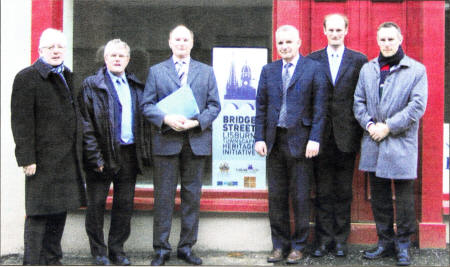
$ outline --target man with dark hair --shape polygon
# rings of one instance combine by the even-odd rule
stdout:
[[[316,187],[315,210],[315,246],[311,256],[321,257],[328,253],[331,246],[336,256],[344,257],[347,253],[347,240],[350,233],[353,173],[356,155],[359,150],[362,131],[352,112],[353,98],[361,67],[367,62],[367,56],[347,48],[344,43],[345,38],[348,32],[348,20],[346,16],[341,14],[330,14],[324,17],[324,26],[323,30],[329,45],[324,49],[312,53],[308,57],[318,61],[322,64],[322,70],[326,73],[328,86],[331,98],[323,140],[321,148],[322,152],[314,161],[315,183]]]
[[[18,165],[23,167],[25,175],[25,202],[26,214],[24,234],[24,265],[61,265],[62,252],[61,242],[68,210],[74,210],[85,204],[85,195],[81,171],[82,125],[78,106],[74,98],[74,93],[72,81],[72,73],[64,64],[67,43],[66,38],[61,31],[49,28],[44,31],[40,37],[39,50],[40,58],[31,66],[19,72],[15,77],[11,99],[11,118],[12,130],[16,146],[15,152]]]
[[[379,26],[377,33],[377,40],[380,51],[379,56],[364,65],[361,71],[354,97],[354,114],[364,131],[361,148],[361,155],[359,169],[368,172],[370,181],[371,197],[371,203],[377,230],[378,243],[377,248],[363,252],[366,259],[374,259],[391,255],[396,251],[397,265],[410,265],[410,237],[416,230],[416,222],[414,204],[414,182],[417,177],[418,139],[419,120],[425,112],[428,88],[426,70],[422,64],[405,55],[401,46],[403,38],[399,26],[392,22],[385,22]],[[393,182],[395,190],[396,219],[397,233],[393,229],[394,212],[391,186]]]
[[[313,163],[312,158],[318,155],[325,123],[326,109],[328,98],[326,83],[326,79],[320,68],[320,64],[299,54],[301,41],[298,30],[290,25],[283,25],[276,30],[276,43],[278,54],[282,59],[263,66],[256,96],[255,141],[255,151],[262,156],[267,156],[267,168],[269,199],[269,216],[273,250],[267,261],[272,262],[283,261],[287,254],[286,262],[292,264],[299,263],[304,256],[309,232],[310,204],[309,184],[313,174]],[[294,212],[294,221],[295,229],[292,235],[290,229],[289,196],[292,200],[292,208]]]
[[[181,201],[181,229],[177,252],[177,256],[190,264],[198,265],[202,264],[202,260],[191,251],[197,240],[201,190],[207,156],[211,156],[212,144],[212,123],[220,111],[220,101],[215,77],[212,67],[191,59],[190,54],[193,44],[193,32],[183,25],[179,25],[170,32],[169,43],[173,56],[169,59],[153,66],[149,70],[148,78],[145,87],[141,108],[146,119],[152,123],[152,149],[154,172],[154,186],[155,194],[153,236],[153,246],[155,254],[150,265],[164,265],[170,256],[171,248],[169,241],[176,192],[179,176],[181,187],[180,193]],[[178,114],[165,113],[156,105],[159,101],[176,91],[184,85],[188,85],[191,89],[200,113],[191,118]]]
[[[110,260],[116,265],[131,265],[130,261],[126,255],[123,247],[130,234],[130,222],[132,214],[137,171],[142,168],[142,159],[150,156],[142,154],[144,150],[143,133],[143,123],[139,107],[139,103],[144,85],[132,74],[126,71],[130,58],[130,47],[118,38],[108,42],[104,49],[104,59],[105,65],[96,74],[85,79],[79,98],[84,125],[84,158],[87,177],[86,181],[88,201],[85,223],[94,263],[98,265],[110,265]],[[105,243],[103,229],[105,204],[111,183],[113,183],[114,193],[108,241],[108,248]]]

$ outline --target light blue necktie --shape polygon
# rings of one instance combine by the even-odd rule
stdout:
[[[338,53],[334,53],[331,55],[330,70],[332,76],[333,86],[335,83],[336,79],[339,68],[340,63],[339,60],[339,55]]]
[[[132,104],[130,91],[128,86],[125,81],[121,78],[116,79],[116,91],[120,102],[122,107],[121,126],[121,140],[125,143],[133,143],[132,120]]]

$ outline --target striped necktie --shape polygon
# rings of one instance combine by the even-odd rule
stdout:
[[[176,64],[178,77],[182,85],[184,85],[186,81],[186,74],[185,70],[186,62],[182,61],[178,61]]]
[[[284,69],[282,75],[283,90],[283,94],[282,103],[279,116],[278,125],[279,127],[283,127],[286,128],[287,112],[286,101],[287,103],[287,90],[291,79],[291,75],[289,71],[290,67],[294,65],[292,63],[288,63],[283,66]]]

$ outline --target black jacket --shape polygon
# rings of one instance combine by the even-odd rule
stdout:
[[[120,167],[120,144],[117,138],[116,128],[117,128],[114,112],[114,97],[111,93],[111,89],[114,90],[111,80],[104,66],[96,74],[85,79],[78,99],[83,119],[83,143],[84,161],[86,170],[92,170],[103,165],[106,172],[118,173]],[[131,94],[133,106],[133,132],[139,166],[142,170],[143,163],[148,163],[150,158],[150,125],[143,120],[139,109],[139,105],[144,85],[132,74],[126,72],[126,77],[131,90]]]
[[[362,129],[357,122],[353,113],[353,108],[354,94],[361,67],[367,62],[367,57],[361,53],[345,48],[342,60],[336,79],[335,85],[333,85],[330,70],[326,48],[312,53],[307,57],[322,63],[322,68],[326,75],[329,91],[331,95],[331,99],[329,109],[327,116],[327,123],[324,132],[324,139],[334,138],[338,148],[340,151],[349,153],[358,151],[360,147],[360,143],[362,136]],[[321,150],[326,148],[326,141],[321,146]],[[330,135],[332,131],[333,136]]]
[[[25,203],[27,216],[53,214],[79,208],[85,201],[85,196],[81,168],[82,146],[82,127],[81,116],[76,101],[73,101],[72,72],[66,67],[63,72],[68,88],[64,83],[63,79],[51,71],[51,66],[39,59],[33,65],[22,70],[15,77],[11,99],[11,118],[12,130],[16,146],[16,158],[19,166],[25,166],[36,163],[36,174],[25,179]]]

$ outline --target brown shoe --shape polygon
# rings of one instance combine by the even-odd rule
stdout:
[[[303,257],[303,252],[298,250],[292,249],[287,258],[286,263],[291,264],[296,264],[300,262],[300,261]]]
[[[274,249],[271,253],[267,259],[267,262],[272,263],[279,262],[283,260],[284,259],[283,250],[281,249]]]

